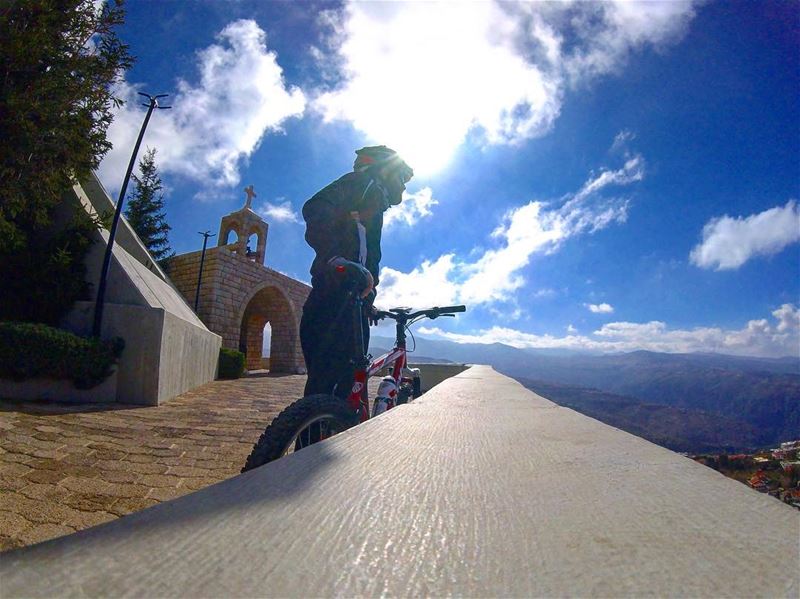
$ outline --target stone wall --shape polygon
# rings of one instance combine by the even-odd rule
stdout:
[[[268,321],[272,325],[271,368],[273,372],[296,373],[305,371],[299,337],[299,326],[303,305],[310,291],[309,286],[233,252],[226,245],[207,249],[206,253],[197,314],[210,330],[222,336],[224,347],[244,351],[247,356],[247,369],[257,369],[262,367],[261,357],[263,328]],[[201,251],[176,256],[170,260],[167,270],[172,281],[190,305],[194,305],[201,255]]]

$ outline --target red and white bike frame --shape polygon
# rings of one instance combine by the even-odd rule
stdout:
[[[356,368],[353,387],[347,401],[351,407],[359,412],[359,418],[361,423],[369,419],[369,396],[367,386],[367,379],[377,374],[387,366],[393,364],[392,373],[397,389],[405,382],[402,376],[407,363],[406,347],[395,347],[393,350],[375,359],[365,368]],[[395,406],[393,402],[388,405],[387,410]]]
[[[363,346],[363,320],[361,316],[362,303],[360,298],[355,298],[354,305],[355,343],[359,357],[355,360],[354,382],[347,400],[348,404],[354,411],[358,411],[361,423],[370,418],[369,399],[367,384],[368,378],[375,375],[388,366],[392,364],[392,376],[395,382],[395,387],[399,393],[403,384],[410,382],[413,384],[413,378],[407,377],[407,366],[406,331],[408,326],[422,318],[434,319],[440,316],[453,316],[457,312],[465,312],[465,305],[438,307],[413,312],[408,308],[397,308],[387,311],[376,311],[374,318],[379,319],[390,318],[396,322],[396,337],[395,346],[390,352],[370,361]],[[389,398],[388,410],[395,407],[397,400],[397,395]]]

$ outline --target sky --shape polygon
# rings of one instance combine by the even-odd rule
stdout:
[[[128,0],[126,22],[118,32],[137,60],[117,89],[125,100],[108,132],[114,147],[101,164],[98,176],[116,198],[145,111],[135,92],[168,93],[170,109],[153,114],[143,145],[156,149],[174,250],[179,254],[201,249],[200,231],[218,232],[221,217],[244,205],[244,186],[255,186],[253,206],[269,224],[265,265],[308,283],[313,251],[305,244],[301,207],[314,193],[352,168],[355,148],[383,143],[397,150],[416,171],[400,206],[387,211],[377,304],[381,307],[467,304],[467,313],[417,325],[417,334],[434,339],[599,352],[633,351],[710,352],[771,357],[800,355],[800,9],[793,2],[579,2],[549,3],[156,1]]]

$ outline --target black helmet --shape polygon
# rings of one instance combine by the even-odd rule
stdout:
[[[353,167],[354,171],[362,171],[373,167],[392,166],[391,171],[396,172],[403,184],[407,183],[413,176],[413,169],[405,163],[395,151],[385,146],[371,146],[362,148],[356,151],[356,157]]]

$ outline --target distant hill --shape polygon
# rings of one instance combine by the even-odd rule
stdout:
[[[603,392],[595,389],[555,384],[521,378],[519,380],[524,386],[556,403],[646,439],[675,451],[697,453],[731,453],[752,450],[762,445],[760,431],[756,427],[735,418],[723,417],[703,411],[641,402],[637,399]]]
[[[532,380],[559,385],[595,389],[607,394],[627,397],[640,402],[714,414],[737,429],[728,419],[754,427],[757,432],[757,445],[768,445],[800,437],[800,358],[758,358],[699,353],[689,354],[671,354],[643,351],[609,355],[596,355],[564,351],[519,349],[502,344],[463,344],[417,337],[417,353],[437,356],[459,362],[491,364],[498,371],[515,378]],[[741,432],[732,432],[733,438],[750,438]],[[710,437],[707,442],[714,445],[719,439]]]
[[[382,338],[379,338],[378,342],[386,345],[375,345],[374,339],[370,341],[369,353],[376,358],[389,352],[394,345],[394,341]],[[444,358],[421,355],[414,353],[408,353],[409,364],[420,363],[426,363],[430,364],[435,363],[452,363],[452,360]]]

